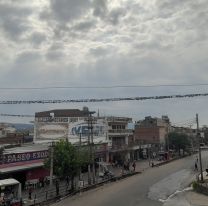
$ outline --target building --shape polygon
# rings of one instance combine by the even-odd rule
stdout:
[[[204,135],[203,141],[207,146],[208,144],[208,127],[207,126],[203,126],[201,129],[201,131],[202,131]]]
[[[162,118],[153,118],[150,116],[146,117],[145,118],[145,119],[136,123],[135,127],[134,136],[134,140],[140,144],[159,144],[164,145],[166,141],[167,136],[170,129],[170,122],[167,116],[162,116]]]
[[[40,178],[43,178],[50,175],[48,170],[44,168],[44,160],[48,155],[48,145],[38,144],[34,144],[32,145],[24,145],[20,147],[15,147],[8,149],[4,149],[3,155],[0,164],[0,179],[12,178],[17,179],[20,183],[21,181],[23,188],[27,182],[33,181],[34,182],[38,182]]]
[[[15,128],[10,126],[9,124],[1,123],[0,124],[0,138],[4,138],[8,136],[11,136],[16,133],[16,129]]]
[[[5,146],[14,145],[21,145],[24,141],[24,134],[22,133],[17,132],[15,128],[9,125],[10,124],[1,123],[0,126],[0,145],[1,147]]]
[[[79,124],[79,125],[85,121],[86,121],[90,113],[88,109],[89,108],[83,108],[83,110],[73,109],[49,110],[51,111],[49,111],[39,112],[35,113],[34,132],[34,141],[47,140],[51,140],[64,139],[68,138],[76,132],[78,132],[82,133],[82,131],[75,131],[70,128],[74,128],[74,126]]]
[[[133,130],[129,129],[128,126],[129,123],[133,121],[132,120],[131,118],[123,117],[106,117],[105,120],[106,120],[107,128],[107,138],[109,142],[109,161],[114,161],[112,162],[118,161],[122,161],[126,159],[130,159],[130,152],[131,148],[129,146],[129,141],[130,137],[133,133]]]
[[[81,144],[82,146],[87,145],[92,141],[94,142],[96,153],[96,159],[99,161],[108,159],[107,154],[108,156],[108,150],[107,127],[105,118],[99,118],[91,116],[96,112],[90,112],[87,107],[84,107],[83,110],[75,109],[67,109],[53,110],[35,113],[34,132],[34,143],[43,143],[55,141],[62,139],[68,139],[68,141],[75,145]],[[91,137],[91,133],[93,134],[93,141]],[[92,126],[92,130],[90,129]]]
[[[142,158],[148,158],[149,156],[154,158],[160,153],[164,153],[167,148],[168,151],[168,134],[170,131],[170,121],[168,117],[169,116],[163,116],[160,118],[154,118],[150,116],[146,116],[144,120],[139,121],[135,123],[134,136],[133,134],[134,140],[134,144],[133,148],[134,150],[134,154],[133,154],[135,159]]]
[[[20,147],[15,147],[8,149],[4,149],[3,155],[1,155],[0,164],[0,179],[12,178],[16,179],[20,182],[21,182],[23,187],[31,183],[34,184],[41,182],[39,181],[45,179],[49,179],[50,171],[44,167],[44,161],[48,156],[50,151],[49,150],[49,145],[51,144],[46,143],[42,143],[40,144],[23,145]],[[103,154],[106,154],[107,148],[107,144],[96,144],[94,147],[95,155],[95,159],[98,160],[102,158],[103,160]]]

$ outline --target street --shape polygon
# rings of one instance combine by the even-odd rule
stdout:
[[[56,206],[67,205],[80,206],[84,205],[99,206],[120,205],[118,206],[134,206],[138,205],[143,206],[166,206],[175,205],[177,201],[177,205],[190,205],[184,197],[188,195],[189,191],[182,191],[187,188],[195,177],[197,173],[194,170],[194,164],[196,155],[185,158],[170,163],[159,167],[150,168],[146,170],[141,174],[125,179],[115,183],[111,183],[96,189],[71,197],[65,199],[52,205]],[[207,167],[208,159],[208,151],[203,151],[202,155],[203,161],[203,168]]]

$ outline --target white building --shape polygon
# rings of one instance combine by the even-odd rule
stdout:
[[[88,108],[83,108],[83,110],[73,109],[50,110],[50,111],[39,112],[35,114],[34,131],[34,142],[41,141],[51,141],[63,139],[68,139],[72,143],[78,143],[81,137],[82,144],[83,143],[88,141],[89,127],[90,126],[88,122],[89,121],[89,117],[92,112],[89,112]],[[99,143],[107,141],[106,137],[106,133],[107,129],[106,126],[105,119],[98,119],[92,117],[93,125],[93,135],[94,143]]]

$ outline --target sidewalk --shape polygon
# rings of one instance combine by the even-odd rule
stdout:
[[[190,191],[191,192],[187,192],[186,197],[187,201],[193,205],[202,206],[208,206],[208,196],[206,196],[202,194],[197,193]]]

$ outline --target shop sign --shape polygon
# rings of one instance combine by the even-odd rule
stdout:
[[[32,152],[22,153],[6,154],[4,156],[4,163],[12,163],[28,161],[36,160],[40,159],[44,159],[48,157],[48,151],[46,150],[44,151],[40,151]]]

